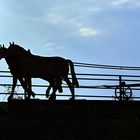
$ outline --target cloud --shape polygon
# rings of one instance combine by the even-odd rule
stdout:
[[[120,5],[125,4],[129,2],[128,0],[114,0],[112,3],[112,5]]]
[[[65,22],[65,20],[63,16],[59,14],[55,13],[49,13],[46,18],[46,21],[52,24],[60,24]]]
[[[56,12],[51,12],[47,14],[44,18],[45,21],[50,24],[58,26],[63,26],[65,28],[66,27],[70,27],[68,28],[73,27],[71,28],[75,27],[78,27],[82,25],[82,23],[77,21],[77,17],[72,17],[68,15],[63,14],[66,12],[64,10],[62,13]]]
[[[68,9],[58,8],[60,9],[55,8],[55,10],[49,10],[49,12],[45,15],[44,20],[47,24],[52,25],[60,29],[62,28],[61,32],[67,32],[66,36],[70,36],[69,37],[72,35],[73,36],[77,35],[85,37],[92,37],[97,35],[99,33],[94,29],[94,25],[92,25],[91,16],[92,16],[92,12],[98,12],[102,10],[98,7],[94,7],[92,8],[87,9],[89,10],[84,10],[84,8],[83,7],[84,12],[78,9],[79,10],[74,10],[70,13],[66,10]],[[77,11],[76,15],[74,15],[75,11]]]
[[[45,47],[47,51],[51,52],[61,50],[62,48],[62,47],[55,44],[55,43],[48,42],[44,44],[44,48]]]
[[[91,7],[86,10],[89,12],[95,12],[93,13],[97,12],[100,12],[104,9],[101,7]]]
[[[122,7],[135,8],[140,7],[140,1],[138,0],[115,0],[113,1],[112,1],[110,5],[114,7]]]
[[[97,31],[91,28],[85,27],[83,27],[79,29],[79,32],[81,36],[84,36],[89,37],[87,36],[91,37],[95,36],[99,33]]]

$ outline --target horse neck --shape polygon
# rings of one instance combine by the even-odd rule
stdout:
[[[2,54],[2,58],[7,58],[8,56],[8,50],[4,48],[4,50]]]
[[[7,53],[4,58],[8,65],[12,64],[10,63],[12,60],[12,56],[9,55],[9,53]]]
[[[16,62],[15,59],[17,59],[12,56],[8,54],[6,55],[8,56],[4,57],[4,58],[8,66],[8,68],[9,68],[12,75],[16,75],[18,66],[17,65],[15,62]]]
[[[14,45],[16,46],[11,46],[8,48],[9,52],[13,55],[22,56],[26,56],[30,54],[30,53],[23,48],[19,46],[18,46]]]
[[[12,64],[12,61],[17,58],[13,56],[11,52],[7,49],[6,48],[3,54],[3,57],[7,63],[8,65]]]

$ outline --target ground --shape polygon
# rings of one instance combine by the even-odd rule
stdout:
[[[127,105],[121,103],[121,105],[117,103],[117,104],[111,106],[105,105],[99,101],[100,105],[95,105],[98,103],[93,103],[84,101],[84,103],[78,102],[80,103],[74,103],[70,102],[70,103],[65,102],[61,103],[61,101],[56,103],[50,103],[48,104],[54,107],[50,107],[46,113],[46,110],[38,112],[30,110],[30,112],[18,112],[16,109],[16,112],[1,110],[0,113],[0,138],[3,139],[11,139],[11,138],[20,140],[21,139],[31,139],[35,138],[42,139],[46,139],[50,140],[55,139],[67,140],[88,139],[88,138],[98,140],[98,139],[107,140],[111,139],[112,140],[123,140],[140,139],[140,106],[136,102],[137,106],[131,104]],[[119,109],[122,105],[122,109]],[[73,106],[75,109],[74,111]],[[54,110],[57,109],[57,111]]]

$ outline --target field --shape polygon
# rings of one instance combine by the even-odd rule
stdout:
[[[55,139],[66,140],[70,139],[71,140],[82,139],[86,140],[87,138],[98,140],[98,139],[107,140],[111,139],[112,140],[125,140],[140,139],[140,102],[136,101],[130,102],[106,101],[88,101],[84,100],[74,101],[55,101],[55,102],[35,100],[29,101],[24,101],[14,100],[8,103],[1,103],[0,106],[1,107],[0,114],[0,138],[3,139],[11,139],[11,138],[20,140],[21,139],[32,139],[36,138],[41,139],[46,139],[50,140]],[[8,107],[8,111],[6,110],[6,106]]]

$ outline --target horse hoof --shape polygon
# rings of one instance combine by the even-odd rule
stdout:
[[[35,93],[34,92],[31,94],[33,98],[35,97]]]
[[[58,88],[59,93],[62,93],[63,91],[63,89],[62,88]]]
[[[50,101],[54,100],[53,101],[56,100],[56,96],[50,96],[49,100],[52,100]]]
[[[50,97],[49,96],[49,92],[46,92],[46,98]]]
[[[68,100],[76,100],[74,99],[76,98],[72,97]]]
[[[8,100],[12,100],[12,96],[9,96],[7,100],[10,101]]]

